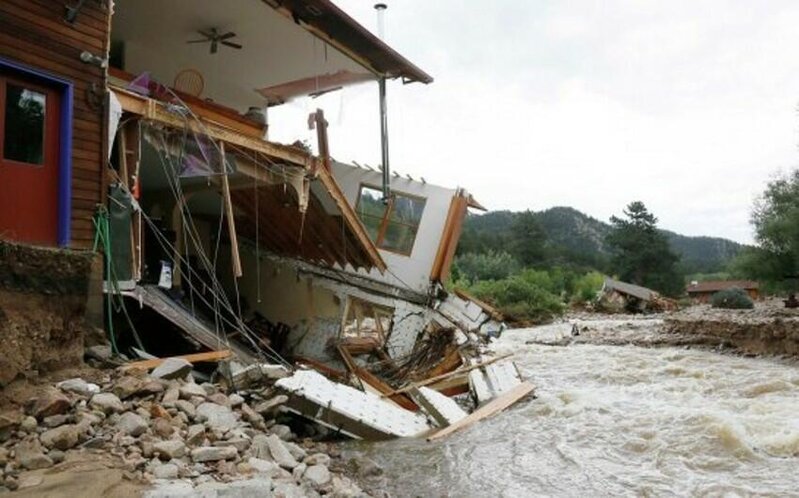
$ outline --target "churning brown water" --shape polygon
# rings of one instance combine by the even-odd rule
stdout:
[[[515,351],[517,364],[537,386],[537,399],[526,399],[508,411],[434,444],[419,440],[352,444],[346,453],[366,455],[384,466],[383,487],[393,496],[512,497],[541,496],[799,496],[799,365],[794,362],[763,358],[745,358],[696,350],[593,345],[550,346],[525,342],[564,331],[564,324],[506,332],[495,348],[500,352]]]

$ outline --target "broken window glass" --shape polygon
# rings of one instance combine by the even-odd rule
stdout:
[[[11,83],[7,83],[5,91],[5,115],[3,157],[7,160],[36,165],[42,165],[44,160],[44,145],[46,94]]]
[[[383,202],[381,190],[364,185],[361,189],[357,205],[357,209],[359,216],[371,238],[379,248],[406,255],[411,253],[426,201],[425,199],[393,191],[387,203]]]

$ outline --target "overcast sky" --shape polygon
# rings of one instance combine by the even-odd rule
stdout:
[[[387,42],[436,79],[430,86],[390,84],[389,120],[392,169],[447,186],[463,186],[490,209],[539,210],[554,206],[571,206],[605,221],[632,200],[642,200],[659,219],[662,227],[685,234],[720,236],[751,243],[749,213],[753,200],[770,178],[797,165],[799,81],[799,1],[703,0],[492,1],[390,0],[386,18]],[[329,116],[331,151],[335,159],[379,164],[379,122],[376,84],[348,89],[319,99],[288,104],[284,112],[302,113],[321,104]],[[376,26],[372,0],[335,0],[337,4],[371,30]]]

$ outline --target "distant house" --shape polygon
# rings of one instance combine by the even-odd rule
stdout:
[[[757,282],[745,280],[730,280],[728,281],[716,281],[692,282],[686,289],[688,296],[698,302],[703,303],[709,302],[713,294],[720,291],[734,288],[738,288],[746,291],[750,298],[754,300],[759,299],[759,285]]]

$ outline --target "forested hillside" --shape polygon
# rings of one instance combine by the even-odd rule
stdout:
[[[529,241],[540,245],[547,256],[547,261],[554,265],[592,268],[602,271],[606,269],[610,256],[606,238],[611,229],[609,224],[591,217],[573,208],[567,207],[555,207],[532,214],[542,230],[540,241]],[[745,246],[723,238],[686,236],[664,230],[671,248],[680,258],[680,266],[684,273],[712,273],[722,271],[726,266]],[[518,235],[513,233],[512,226],[522,213],[506,211],[495,211],[480,215],[470,215],[466,222],[458,250],[458,254],[494,252],[512,252],[513,245],[518,244]]]

